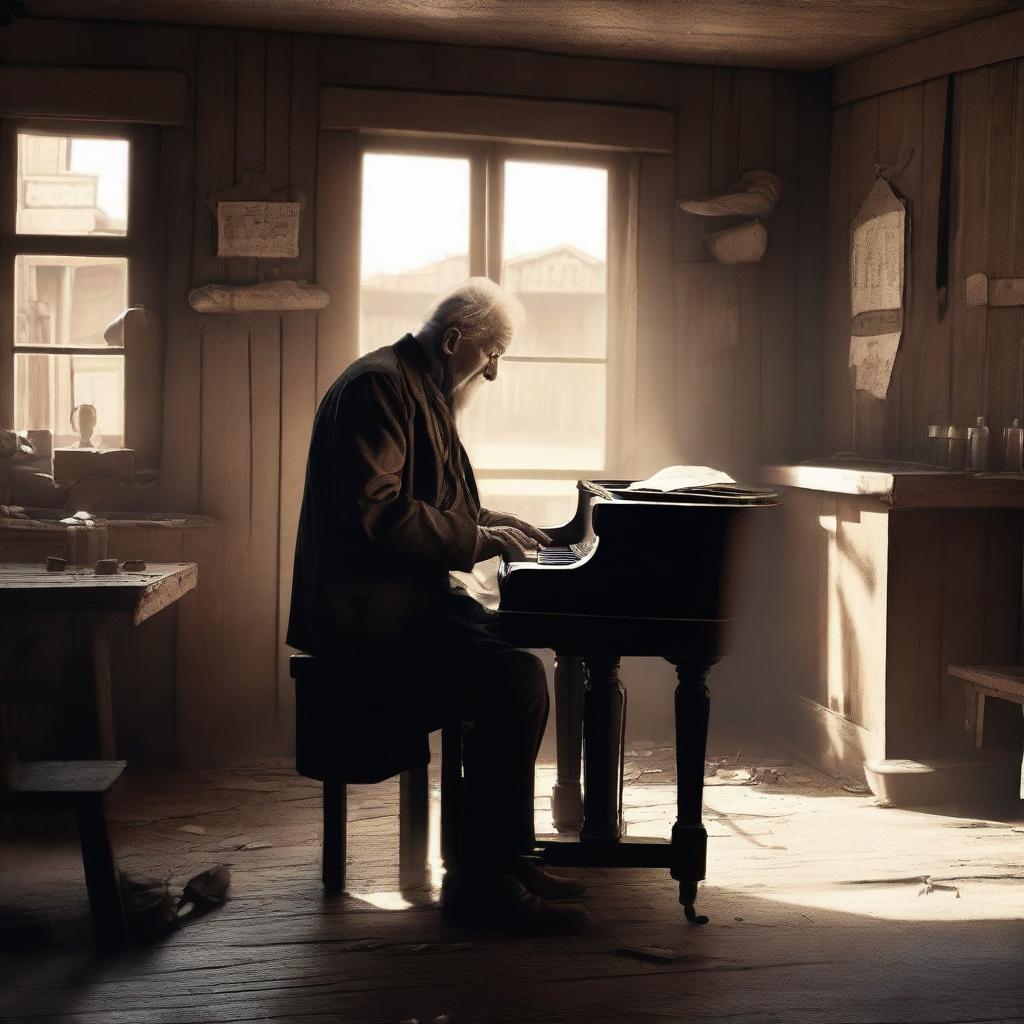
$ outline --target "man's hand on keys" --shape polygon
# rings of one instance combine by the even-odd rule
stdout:
[[[526,560],[530,552],[535,551],[538,545],[550,544],[550,540],[544,532],[522,523],[523,528],[507,525],[478,527],[477,561],[481,561],[500,555],[508,561],[519,561]]]
[[[505,528],[510,527],[521,532],[532,540],[532,547],[541,546],[550,546],[554,541],[542,530],[528,523],[509,513],[498,512],[489,511],[488,528]]]

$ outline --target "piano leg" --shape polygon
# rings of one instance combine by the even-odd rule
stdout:
[[[622,756],[626,695],[618,676],[619,658],[587,657],[584,661],[586,677],[583,736],[584,776],[583,822],[580,832],[581,840],[618,840],[621,836]]]
[[[557,758],[557,778],[552,794],[553,827],[559,832],[580,832],[583,816],[581,773],[583,715],[583,683],[582,668],[579,659],[556,654],[554,676]]]
[[[675,692],[676,761],[677,767],[677,819],[671,835],[672,857],[671,876],[679,882],[679,898],[688,921],[695,924],[706,924],[709,918],[694,912],[698,881],[705,878],[706,866],[707,833],[702,821],[703,784],[710,708],[710,698],[706,683],[708,672],[717,659],[711,660],[670,659],[676,669],[678,683]]]

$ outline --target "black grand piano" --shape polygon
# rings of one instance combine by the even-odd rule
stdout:
[[[698,881],[705,877],[707,834],[702,822],[703,781],[709,713],[708,672],[726,651],[729,617],[728,585],[737,544],[752,516],[777,503],[776,494],[726,484],[673,492],[629,489],[629,481],[579,481],[577,510],[570,523],[549,531],[555,544],[538,552],[536,561],[503,562],[499,570],[500,624],[503,638],[520,647],[555,650],[555,690],[558,769],[552,804],[555,827],[561,833],[578,833],[578,841],[556,840],[541,844],[547,862],[560,865],[667,867],[679,884],[680,899],[689,922],[706,923],[694,910]],[[675,710],[678,815],[669,841],[625,838],[622,834],[622,761],[626,695],[618,674],[620,658],[627,655],[664,656],[676,669]],[[584,772],[582,795],[580,784],[581,755]]]

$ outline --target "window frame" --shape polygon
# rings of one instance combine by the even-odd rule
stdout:
[[[627,476],[636,418],[633,390],[625,385],[636,376],[635,325],[628,322],[629,270],[636,260],[626,241],[636,233],[628,228],[636,204],[630,199],[636,176],[630,169],[635,158],[628,153],[572,146],[402,135],[368,131],[348,134],[354,209],[348,222],[354,226],[354,265],[348,280],[328,283],[330,289],[356,290],[343,300],[352,312],[357,334],[354,357],[360,353],[360,247],[363,157],[368,153],[415,155],[468,159],[470,165],[469,274],[501,281],[504,201],[504,163],[511,161],[599,167],[608,173],[606,288],[606,354],[605,359],[504,355],[503,362],[603,363],[606,369],[605,456],[602,469],[567,467],[555,469],[473,468],[480,481],[492,479],[515,480],[565,480]],[[320,182],[336,181],[328,168],[321,168]],[[322,131],[321,138],[342,134]],[[322,266],[319,279],[327,284]]]
[[[16,354],[81,355],[124,359],[124,446],[133,446],[131,408],[151,406],[159,413],[159,395],[152,395],[152,382],[140,378],[146,376],[144,365],[153,355],[133,350],[131,345],[101,348],[84,346],[20,345],[15,344],[14,275],[15,257],[36,255],[116,257],[128,260],[127,307],[143,305],[158,317],[163,305],[158,269],[161,220],[157,216],[159,137],[154,127],[118,122],[81,121],[59,118],[8,117],[0,120],[0,341],[0,365],[7,371],[0,374],[0,424],[14,424],[14,362]],[[64,136],[125,139],[129,145],[127,232],[123,236],[17,234],[17,136],[22,133]],[[144,452],[141,463],[156,463],[159,453]]]

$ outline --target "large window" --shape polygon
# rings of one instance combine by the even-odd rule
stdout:
[[[12,368],[13,394],[6,394],[4,404],[11,408],[15,430],[49,430],[56,446],[78,441],[70,420],[75,406],[88,403],[97,409],[96,445],[122,446],[125,434],[125,354],[119,340],[108,344],[103,331],[129,304],[134,234],[130,197],[131,142],[128,135],[95,136],[90,129],[59,131],[21,127],[5,131],[15,162],[14,193],[3,196],[13,207],[4,212],[3,254],[5,282],[13,283],[10,322],[4,325]]]
[[[459,426],[478,476],[484,503],[548,525],[564,520],[575,506],[575,480],[607,473],[616,462],[608,363],[616,354],[609,342],[609,310],[616,266],[609,258],[608,231],[611,181],[618,165],[609,156],[533,149],[525,151],[494,145],[411,149],[392,142],[368,143],[362,156],[360,304],[360,349],[364,352],[393,342],[408,331],[415,332],[438,297],[470,274],[491,276],[520,298],[528,318],[500,365],[497,382],[481,388]]]

